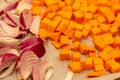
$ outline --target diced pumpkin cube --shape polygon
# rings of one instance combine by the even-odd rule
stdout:
[[[72,12],[70,11],[68,11],[64,13],[63,18],[69,19],[70,20],[72,16]]]
[[[80,62],[70,62],[69,61],[68,66],[72,72],[77,73],[81,72],[81,66]]]
[[[84,29],[90,30],[92,27],[93,26],[89,23],[87,21],[84,25]]]
[[[38,35],[42,38],[46,39],[50,36],[47,35],[49,34],[45,29],[41,28],[39,31],[39,34]]]
[[[112,73],[119,72],[120,70],[120,64],[113,59],[109,59],[111,60],[107,60],[105,63],[105,68],[106,70],[110,70]]]
[[[55,17],[56,13],[55,12],[51,12],[47,14],[46,17],[46,18],[53,19]]]
[[[95,13],[97,11],[98,7],[94,5],[90,5],[89,7],[89,11],[93,13]]]
[[[80,61],[80,53],[78,52],[72,52],[72,60],[73,62],[77,62]]]
[[[119,27],[120,18],[120,13],[118,13],[116,19],[112,25],[113,26],[117,27],[118,29],[120,26]]]
[[[75,0],[72,6],[73,11],[79,10],[81,6],[79,2],[75,2]]]
[[[66,49],[61,49],[59,53],[60,60],[70,60],[70,50]]]
[[[104,16],[101,15],[97,17],[97,20],[101,23],[105,23],[106,22],[106,18],[105,20]]]
[[[83,31],[82,30],[84,27],[84,25],[77,23],[76,24],[72,29],[75,30]]]
[[[105,33],[109,31],[110,27],[110,25],[106,24],[100,24],[100,28],[103,34],[104,33]]]
[[[90,52],[89,55],[89,57],[94,58],[96,57],[96,53],[94,52]]]
[[[85,13],[84,18],[84,22],[87,22],[93,18],[92,14],[93,15],[92,13]]]
[[[80,59],[81,67],[82,70],[86,70],[86,66],[85,61]]]
[[[104,60],[105,61],[106,61],[112,58],[110,54],[105,51],[102,51],[97,55]]]
[[[105,69],[104,70],[104,65],[102,64],[98,64],[94,66],[94,71],[96,72],[100,71],[104,71]]]
[[[80,10],[78,11],[73,12],[73,16],[75,21],[78,22],[82,22],[84,17],[84,15]]]
[[[61,9],[64,7],[65,7],[65,2],[60,0],[58,4],[58,8]]]
[[[120,61],[120,50],[118,49],[114,49],[109,52],[109,53],[113,59],[117,60],[115,61]]]
[[[35,15],[39,15],[40,14],[42,9],[41,6],[32,6],[31,10],[31,14]]]
[[[91,35],[96,35],[101,34],[101,32],[100,28],[96,26],[97,27],[93,27],[90,31]]]
[[[59,42],[52,41],[52,44],[58,49],[61,47]]]
[[[82,32],[78,30],[76,30],[72,40],[73,42],[77,41],[81,41],[80,40],[82,36]]]
[[[78,41],[74,41],[76,42],[73,42],[70,49],[76,51],[80,48],[79,47],[80,42]]]
[[[117,36],[114,42],[114,45],[120,47],[120,37],[118,36]]]
[[[70,21],[66,19],[62,19],[62,20],[59,25],[56,29],[56,31],[58,31],[64,33],[66,30],[68,26],[69,22]]]
[[[95,20],[90,20],[89,23],[93,26],[99,26],[100,23],[96,20],[94,19]]]
[[[111,31],[109,32],[113,35],[111,36],[116,36],[118,31],[118,28],[113,26],[109,29]]]
[[[74,0],[65,0],[66,5],[72,5],[73,1]]]
[[[98,71],[96,72],[91,72],[86,75],[89,77],[95,77],[104,76],[105,72],[104,74],[104,71]]]
[[[47,18],[43,18],[43,19],[40,24],[40,27],[46,29],[48,28],[49,24],[51,21],[51,20]]]
[[[82,32],[82,36],[83,38],[87,38],[87,37],[89,34],[89,30],[85,29],[83,29]]]
[[[107,23],[111,23],[115,21],[116,18],[113,12],[114,11],[108,11],[104,13],[104,15],[107,21]]]
[[[59,0],[54,0],[56,1],[52,0],[44,0],[46,5],[48,6],[56,4],[58,4]]]
[[[86,69],[92,69],[93,65],[93,63],[91,62],[93,62],[91,57],[86,57],[85,60]]]
[[[60,38],[61,34],[60,32],[51,32],[53,33],[49,33],[49,38],[56,42],[58,42]]]
[[[64,34],[70,38],[72,38],[75,32],[73,29],[70,28],[66,30]]]
[[[60,45],[63,46],[67,46],[69,43],[69,38],[66,36],[62,35],[60,38]]]
[[[103,60],[102,59],[98,57],[94,57],[93,60],[93,64],[94,66],[100,64],[104,64]]]

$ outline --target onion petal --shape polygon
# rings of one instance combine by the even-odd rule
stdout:
[[[29,29],[33,20],[33,17],[30,13],[28,9],[24,9],[26,10],[23,10],[20,16],[20,20],[21,24],[25,27],[26,30]]]
[[[38,33],[40,26],[39,27],[41,18],[39,15],[37,16],[36,17],[33,21],[30,28],[30,32],[36,35],[38,35]]]
[[[53,64],[45,60],[44,60],[42,61],[41,61],[38,63],[33,67],[32,76],[32,80],[46,80],[46,76],[45,75],[48,70],[53,68]]]
[[[15,1],[10,3],[2,10],[4,11],[7,12],[5,11],[10,11],[14,9],[18,6],[18,1]]]
[[[42,57],[45,53],[45,48],[43,42],[40,38],[36,37],[32,38],[31,38],[24,41],[19,44],[19,46],[21,53],[27,50],[32,50],[38,57]]]
[[[49,69],[46,73],[46,80],[50,80],[51,77],[53,73],[53,69]]]
[[[19,34],[19,27],[16,27],[14,28],[8,25],[3,21],[2,20],[0,21],[1,29],[6,33],[7,33],[8,36],[13,37],[17,37]]]
[[[31,75],[32,69],[36,63],[37,63],[41,60],[35,55],[35,53],[29,50],[28,50],[23,53],[22,54],[19,59],[18,64],[17,62],[18,74],[18,80],[22,80],[21,79],[25,80]]]
[[[20,1],[16,9],[16,10],[19,15],[24,9],[26,9],[30,10],[32,6],[32,4],[26,3],[28,2],[21,0],[23,1]]]
[[[8,76],[13,72],[15,65],[15,61],[5,72],[0,75],[0,78],[3,78]]]
[[[3,47],[7,47],[16,48],[18,46],[19,42],[19,40],[11,37],[0,37],[0,46]]]
[[[4,21],[8,24],[13,27],[15,27],[19,26],[19,19],[17,15],[16,17],[16,14],[9,13],[5,13]]]
[[[13,54],[17,56],[19,56],[19,54],[17,50],[15,49],[13,49],[9,47],[3,47],[5,48],[1,48],[0,51],[0,57],[4,54],[9,53]]]
[[[12,65],[18,58],[19,57],[15,55],[10,53],[7,53],[3,55],[0,57],[0,72],[6,68]]]
[[[0,26],[0,37],[7,36],[8,36],[8,34],[2,30],[1,25]]]

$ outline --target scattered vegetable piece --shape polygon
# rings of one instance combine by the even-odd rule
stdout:
[[[41,39],[37,37],[33,37],[33,38],[28,39],[24,41],[19,44],[19,47],[21,51],[22,54],[24,51],[31,50],[39,57],[41,57],[45,54],[45,50],[42,39]]]
[[[49,71],[51,69],[53,69],[53,64],[45,60],[41,61],[40,61],[33,67],[32,74],[32,80],[50,80],[50,77],[47,78],[47,75],[51,76],[53,74],[48,75],[50,74],[46,74],[48,70]],[[53,72],[53,71],[52,70],[52,72]],[[45,75],[46,75],[46,76],[45,77]]]

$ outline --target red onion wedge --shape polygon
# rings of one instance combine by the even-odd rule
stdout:
[[[8,69],[4,71],[5,72],[1,74],[0,77],[0,78],[4,78],[10,75],[13,71],[15,66],[15,61]]]
[[[19,57],[15,55],[10,53],[5,53],[7,54],[3,54],[0,58],[0,72],[6,68],[7,68],[13,64],[18,58]]]
[[[40,38],[36,37],[32,38],[26,40],[19,44],[19,46],[21,53],[27,50],[32,50],[38,57],[42,57],[45,53],[45,50],[43,42]]]
[[[38,35],[39,30],[40,26],[39,27],[41,18],[38,14],[38,16],[36,16],[32,23],[30,28],[30,32],[36,35]]]
[[[9,53],[13,54],[17,56],[19,56],[19,54],[17,50],[15,49],[13,49],[9,47],[3,47],[5,48],[0,48],[0,57],[4,54]]]
[[[2,20],[0,21],[1,29],[6,33],[7,33],[8,36],[13,37],[17,37],[19,34],[19,27],[16,27],[14,28],[8,25],[3,21]]]
[[[46,75],[45,75],[48,70],[53,68],[53,64],[45,60],[44,60],[42,61],[41,61],[38,63],[33,67],[32,76],[32,80],[45,80],[49,80],[51,75],[52,75],[50,71],[50,75],[48,74],[46,74],[50,77],[46,77]],[[52,70],[51,69],[51,71],[52,71]],[[46,78],[47,78],[48,79],[46,79]]]
[[[22,80],[20,79],[26,80],[31,74],[33,68],[35,64],[39,62],[40,60],[36,55],[35,53],[29,50],[28,50],[23,53],[21,55],[19,59],[17,64],[18,72],[18,80]]]
[[[0,75],[0,78],[3,78],[9,75],[13,72],[17,58],[18,59],[18,56],[15,55],[11,53],[5,53],[5,54],[2,54],[0,55],[0,72],[2,72],[2,74]],[[3,70],[4,72],[2,72]],[[4,71],[5,70],[5,71]]]
[[[0,37],[0,47],[5,47],[16,48],[18,46],[19,42],[19,40],[11,37]]]
[[[25,9],[26,10],[23,10],[20,16],[20,20],[21,24],[25,27],[26,30],[29,29],[33,20],[33,16],[31,15],[29,10]]]

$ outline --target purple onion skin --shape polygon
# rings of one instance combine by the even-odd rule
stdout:
[[[20,16],[20,22],[24,28],[25,30],[26,26],[25,21],[23,15],[24,17],[23,11]]]
[[[5,13],[6,17],[15,25],[17,26],[10,26],[13,27],[17,27],[18,25],[12,18],[8,13]]]
[[[31,25],[32,21],[33,21],[33,17],[30,13],[29,10],[25,9],[26,10],[23,10],[20,16],[20,22],[22,26],[23,26],[25,30],[28,30],[30,25]],[[29,15],[29,19],[28,17]],[[26,21],[27,20],[29,21]]]
[[[0,16],[4,14],[4,11],[2,9],[0,12]]]
[[[21,43],[20,42],[19,48],[20,46],[21,53],[22,53],[28,50],[32,50],[39,58],[43,56],[44,55],[46,51],[42,40],[40,38],[36,37],[34,38],[27,39],[26,41],[25,41]]]
[[[14,58],[16,60],[18,57],[16,55],[9,53],[4,54],[2,57],[1,55],[2,59],[2,63],[3,63],[10,59],[10,58]]]
[[[19,2],[17,1],[15,2],[14,2],[5,7],[3,11],[4,11],[7,12],[5,11],[10,11],[16,8],[17,7]]]
[[[19,46],[20,49],[23,49],[37,42],[41,42],[42,43],[43,42],[42,39],[41,39],[38,37],[33,37],[35,38],[31,38],[26,40],[25,41],[20,43]]]
[[[18,39],[21,38],[25,37],[27,35],[27,31],[20,31],[20,33],[18,37],[17,36]]]
[[[32,46],[29,48],[23,50],[22,53],[28,50],[32,50],[39,58],[43,56],[45,53],[46,52],[43,44],[41,43],[36,43],[36,44]]]

